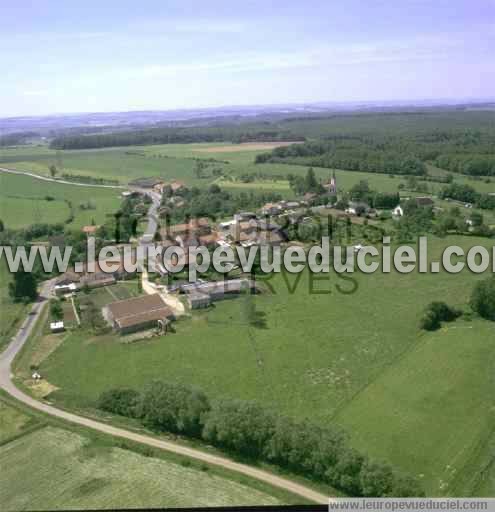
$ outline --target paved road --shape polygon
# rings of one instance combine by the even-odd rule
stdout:
[[[44,181],[52,182],[60,184],[79,186],[86,187],[102,188],[119,189],[125,189],[126,187],[119,185],[106,185],[100,184],[82,183],[76,182],[60,179],[56,179],[51,177],[40,175],[30,172],[26,171],[22,171],[4,168],[0,168],[0,172],[12,174],[28,176],[37,179]]]
[[[47,303],[53,282],[47,281],[43,286],[40,294],[40,298],[32,307],[31,311],[20,328],[17,334],[5,351],[0,354],[0,387],[13,397],[34,409],[41,411],[52,416],[108,434],[178,454],[211,464],[251,477],[300,496],[317,503],[328,503],[328,497],[311,489],[287,479],[276,476],[268,472],[243,464],[235,462],[227,458],[206,453],[202,451],[129,431],[58,409],[53,406],[35,399],[18,389],[12,382],[11,365],[15,357],[27,340],[40,314]]]

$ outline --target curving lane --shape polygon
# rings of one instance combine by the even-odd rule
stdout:
[[[0,388],[16,399],[30,407],[57,418],[117,437],[125,439],[188,457],[254,478],[317,503],[328,504],[328,497],[314,490],[290,480],[272,474],[263,470],[233,461],[228,458],[207,453],[200,450],[180,445],[170,441],[160,440],[149,436],[136,433],[62,410],[43,402],[39,401],[24,393],[14,385],[11,370],[11,366],[14,359],[28,339],[51,294],[53,281],[46,281],[42,286],[39,299],[32,307],[30,312],[7,348],[0,355]]]

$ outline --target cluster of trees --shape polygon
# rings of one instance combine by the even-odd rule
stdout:
[[[287,177],[291,188],[296,195],[302,195],[306,193],[313,193],[320,194],[324,192],[324,189],[322,185],[317,179],[314,171],[311,166],[304,177],[302,176],[290,174]]]
[[[27,272],[21,269],[20,269],[12,274],[13,280],[9,283],[8,288],[9,296],[13,302],[23,302],[27,303],[35,300],[38,294],[37,289],[37,275],[33,272]]]
[[[354,185],[349,191],[348,196],[350,200],[367,203],[373,208],[386,209],[394,209],[400,202],[400,197],[399,193],[384,193],[375,191],[370,188],[367,180],[360,180],[360,182]]]
[[[476,284],[471,296],[470,303],[471,308],[483,318],[488,320],[495,321],[495,277],[491,275],[491,277]]]
[[[231,142],[235,143],[273,141],[288,141],[303,140],[305,138],[294,134],[290,131],[277,128],[263,128],[258,125],[246,125],[242,125],[194,127],[166,127],[95,134],[72,134],[55,137],[50,144],[51,149],[86,149],[119,146],[125,146],[182,143],[223,142]]]
[[[441,168],[457,173],[474,176],[495,176],[495,155],[477,155],[441,154],[435,160],[435,165]]]
[[[486,320],[495,321],[495,276],[490,277],[477,283],[472,292],[469,305],[473,311]],[[432,302],[426,308],[420,322],[421,329],[432,331],[439,329],[443,322],[451,322],[463,315],[462,311],[456,308],[449,306],[444,302]]]
[[[439,329],[442,322],[452,322],[462,315],[461,311],[446,304],[445,302],[437,301],[429,304],[426,308],[420,322],[421,329],[431,331]]]
[[[51,318],[55,321],[62,320],[64,316],[62,307],[61,302],[59,299],[51,299],[49,304],[50,308],[50,314]]]
[[[362,137],[342,138],[334,137],[330,140],[309,141],[302,144],[293,144],[288,146],[275,148],[272,152],[259,154],[255,159],[256,163],[276,162],[330,168],[338,168],[352,171],[375,172],[404,175],[426,175],[427,171],[424,163],[415,154],[400,151],[400,145],[395,146],[383,144],[378,144],[368,138]]]
[[[182,221],[187,218],[204,217],[215,219],[219,217],[230,216],[237,212],[244,210],[255,209],[261,206],[267,202],[274,202],[279,201],[283,198],[280,194],[268,191],[257,193],[252,191],[246,192],[234,193],[221,189],[217,184],[213,184],[206,188],[202,189],[195,187],[189,189],[185,189],[177,193],[184,199],[185,205],[168,209],[167,204],[169,197],[165,193],[162,199],[166,214],[170,217],[172,221]]]
[[[118,180],[109,178],[96,177],[92,176],[71,174],[63,173],[62,178],[67,181],[72,181],[82,183],[96,184],[103,185],[117,185],[119,184]]]
[[[25,144],[28,140],[39,137],[41,135],[36,132],[17,132],[15,133],[11,133],[0,137],[0,147],[5,147],[18,145]]]
[[[316,426],[306,421],[300,422],[275,414],[254,402],[224,399],[211,402],[201,390],[175,383],[153,382],[140,393],[131,389],[115,389],[102,393],[98,401],[98,407],[106,411],[139,419],[152,428],[202,439],[213,445],[253,460],[264,460],[331,485],[353,496],[422,496],[423,492],[415,479],[397,472],[389,465],[372,461],[349,446],[346,435],[337,429]]]
[[[123,200],[119,210],[112,215],[98,230],[96,234],[99,239],[106,240],[114,240],[118,243],[123,242],[127,242],[133,237],[137,236],[137,228],[139,220],[144,217],[147,213],[151,200],[147,195],[135,193]]]
[[[481,209],[486,209],[495,210],[495,196],[489,194],[477,192],[474,188],[468,185],[453,183],[446,187],[445,187],[440,191],[439,196],[444,199],[447,198],[463,202],[472,204]]]

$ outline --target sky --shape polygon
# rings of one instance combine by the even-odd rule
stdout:
[[[89,0],[70,2],[66,0],[0,0],[0,117],[39,115],[73,112],[100,112],[210,107],[234,105],[402,100],[495,98],[495,0],[265,0],[261,1]]]

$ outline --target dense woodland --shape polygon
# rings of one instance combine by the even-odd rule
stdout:
[[[308,165],[320,167],[345,169],[353,171],[374,172],[402,175],[426,175],[425,163],[430,162],[449,171],[474,176],[495,176],[495,133],[470,130],[467,131],[433,132],[415,136],[389,135],[333,135],[318,140],[276,148],[269,153],[260,154],[256,158],[257,163],[269,162]]]
[[[174,144],[228,142],[238,143],[258,141],[303,141],[304,137],[294,135],[289,131],[269,126],[265,127],[258,125],[250,127],[230,125],[215,127],[203,127],[154,128],[142,130],[86,135],[79,134],[56,137],[51,141],[50,147],[54,149],[86,149],[119,146],[126,146],[160,144]]]

